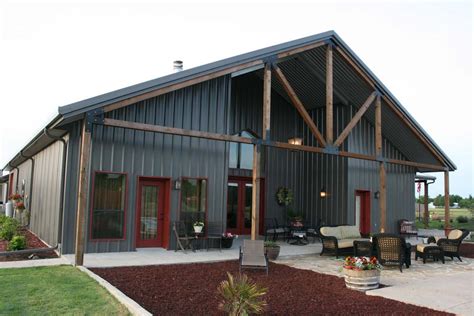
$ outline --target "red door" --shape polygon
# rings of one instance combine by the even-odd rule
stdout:
[[[252,183],[252,179],[247,177],[229,177],[228,185],[227,214],[227,231],[234,234],[247,235],[251,233],[252,194],[253,187]],[[260,181],[261,190],[260,188],[260,210],[259,214],[260,222],[260,231],[263,227],[264,209],[263,199],[264,193],[264,182],[262,178]]]
[[[366,191],[358,190],[355,194],[355,224],[359,227],[360,233],[367,236],[370,232],[371,227],[370,224],[371,220],[370,219],[370,191]]]
[[[138,185],[136,227],[136,247],[167,247],[168,235],[168,221],[169,216],[168,212],[169,184],[168,180],[149,178],[139,178]]]

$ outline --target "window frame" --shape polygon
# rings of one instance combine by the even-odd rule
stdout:
[[[179,210],[177,216],[178,220],[181,220],[181,214],[183,205],[182,204],[182,195],[183,197],[182,190],[182,184],[184,180],[192,179],[193,180],[205,180],[206,182],[206,188],[205,193],[206,199],[205,208],[204,223],[205,227],[204,228],[205,236],[207,236],[207,232],[208,216],[209,208],[208,210],[209,192],[209,182],[208,177],[199,177],[184,176],[180,177],[181,184],[181,188],[179,191]]]
[[[127,236],[126,235],[127,231],[126,226],[127,228],[127,222],[128,200],[128,173],[124,172],[105,171],[101,170],[96,170],[93,172],[92,187],[92,193],[90,197],[90,202],[89,225],[89,242],[98,242],[117,241],[126,240]],[[122,227],[123,233],[123,238],[93,238],[93,218],[94,202],[95,188],[96,190],[95,184],[96,174],[117,174],[125,176],[125,187],[124,212],[123,229]]]
[[[241,167],[242,155],[242,146],[245,145],[250,145],[251,147],[251,144],[247,144],[235,142],[230,142],[237,145],[237,149],[236,154],[237,152],[236,166],[235,168],[229,166],[230,169],[247,170],[252,170],[252,168],[249,169]],[[259,135],[253,131],[249,129],[244,129],[233,135],[235,136],[244,137],[246,136],[242,136],[242,133],[248,133],[250,136],[249,140],[250,139],[260,139]],[[230,166],[230,148],[229,151],[229,155],[228,160]],[[253,162],[252,160],[252,164],[253,166]],[[253,156],[252,159],[253,161]]]

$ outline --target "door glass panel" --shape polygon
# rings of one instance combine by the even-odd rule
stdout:
[[[251,229],[251,223],[252,203],[252,184],[245,184],[245,196],[244,215],[244,227],[247,228]]]
[[[140,240],[149,240],[157,238],[158,220],[158,194],[159,186],[149,186],[146,185],[142,186],[141,207],[140,232]]]
[[[233,229],[237,228],[238,208],[238,184],[236,183],[228,183],[228,191],[227,212],[227,228]]]
[[[355,223],[356,227],[360,229],[360,225],[361,209],[361,199],[360,195],[356,195],[355,210]]]

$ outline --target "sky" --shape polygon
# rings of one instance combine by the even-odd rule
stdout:
[[[473,193],[473,22],[473,7],[471,1],[263,1],[213,2],[181,1],[166,2],[154,1],[8,1],[0,0],[0,169],[16,154],[56,115],[58,107],[171,73],[173,60],[182,59],[186,69],[253,50],[334,29],[397,98],[459,168],[450,175],[451,193],[466,196]],[[430,196],[443,194],[443,173],[433,173],[438,179],[430,188]]]

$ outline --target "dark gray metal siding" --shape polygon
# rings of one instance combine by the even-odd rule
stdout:
[[[105,171],[126,173],[128,187],[125,224],[126,228],[125,239],[117,241],[89,241],[89,211],[86,216],[86,252],[100,252],[131,251],[135,249],[135,222],[137,181],[140,176],[171,178],[172,183],[182,177],[199,177],[208,179],[208,208],[207,217],[208,221],[223,221],[225,215],[227,171],[227,151],[225,143],[200,139],[129,130],[114,127],[94,126],[92,136],[91,178],[89,200],[92,195],[92,179],[95,171]],[[227,106],[229,102],[230,76],[226,76],[163,95],[112,112],[106,115],[115,119],[219,133],[227,133]],[[178,220],[180,191],[171,190],[170,205],[170,221]],[[170,248],[174,247],[175,238],[170,238]],[[67,247],[70,253],[73,248]],[[70,224],[73,218],[68,218]]]
[[[415,203],[414,182],[415,171],[412,167],[387,164],[386,170],[387,214],[387,232],[397,232],[397,220],[403,218],[410,219],[414,219],[414,207]],[[355,190],[369,190],[371,193],[371,231],[379,231],[380,221],[379,201],[374,198],[374,192],[379,191],[379,167],[377,162],[354,159],[349,159],[348,168],[348,192],[347,196],[348,204],[348,215],[349,223],[354,223],[355,201]],[[346,141],[351,152],[375,155],[375,134],[373,125],[364,117],[353,130]],[[388,158],[406,160],[406,158],[384,137],[383,144],[383,156]],[[358,110],[352,108],[351,116]]]

